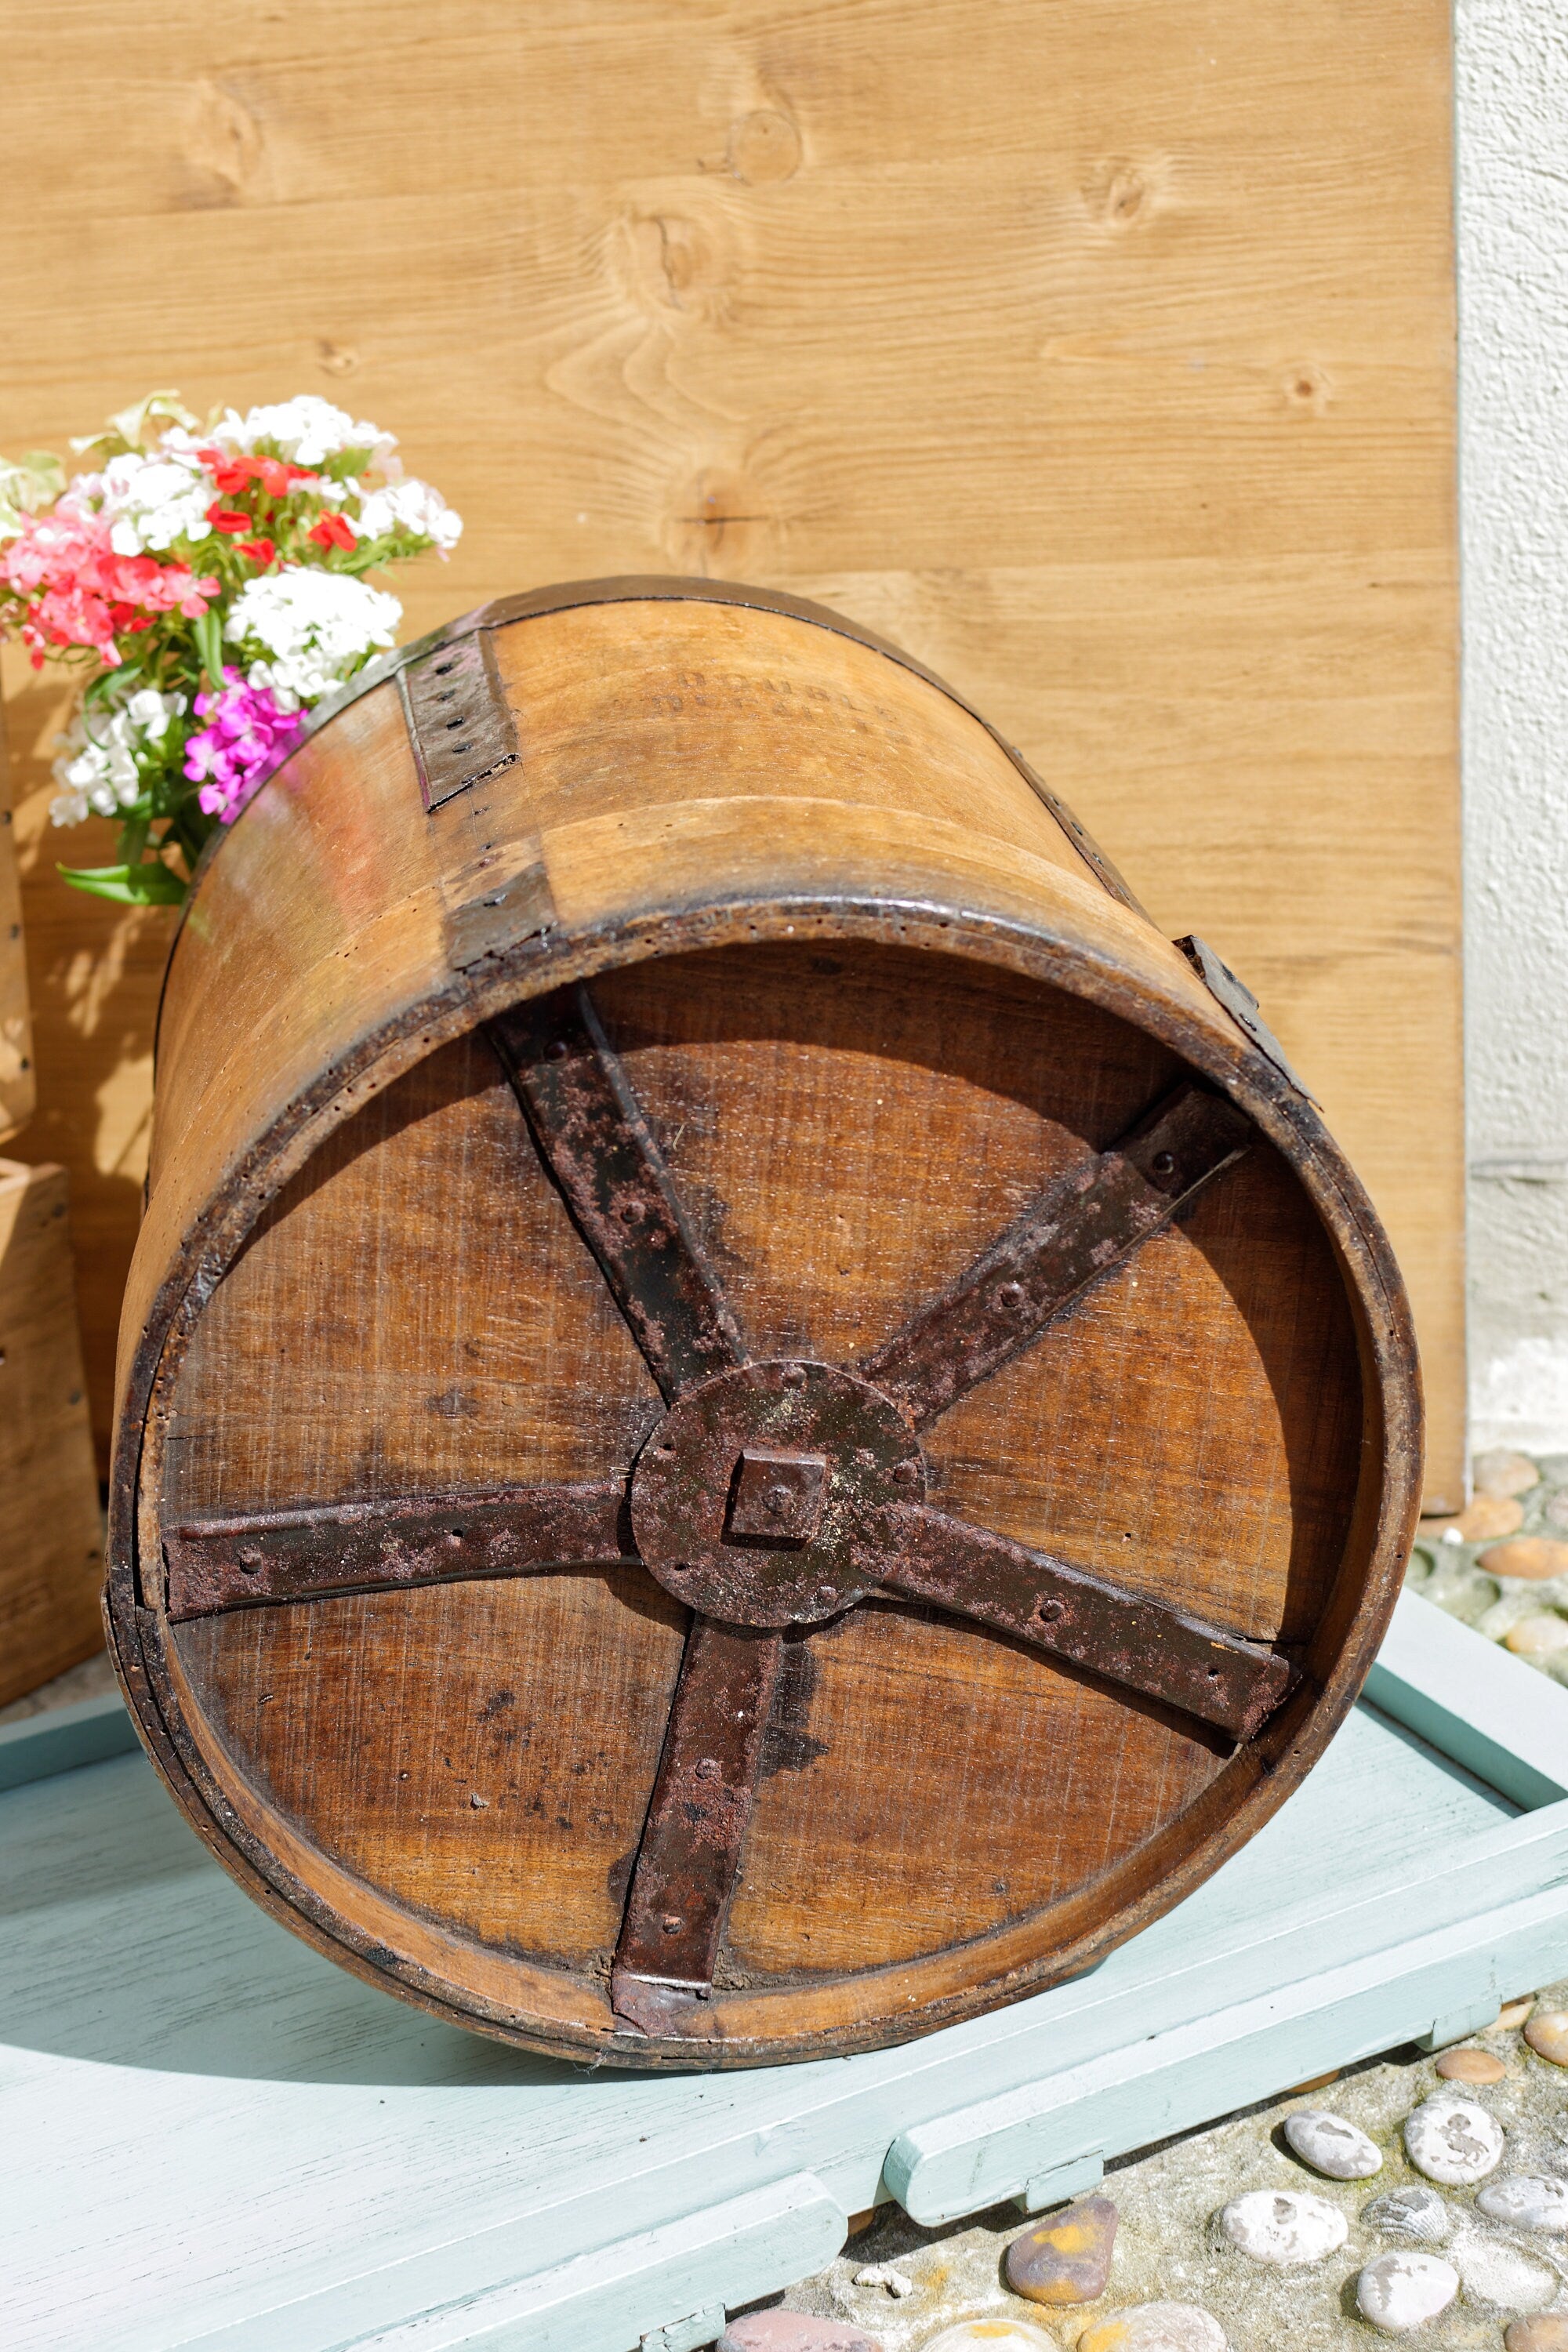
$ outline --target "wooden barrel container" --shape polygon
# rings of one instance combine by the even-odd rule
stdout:
[[[906,2038],[1076,1973],[1191,1890],[1276,1810],[1345,1716],[1388,1618],[1420,1492],[1418,1374],[1401,1282],[1369,1203],[1244,992],[1204,947],[1163,938],[1068,813],[961,698],[902,654],[823,609],[715,583],[653,579],[565,587],[484,609],[357,680],[205,861],[173,953],[162,1015],[151,1192],[124,1318],[108,1613],[119,1666],[149,1750],[201,1834],[258,1900],[336,1960],[445,2017],[538,2050],[640,2065],[731,2066],[854,2051]]]

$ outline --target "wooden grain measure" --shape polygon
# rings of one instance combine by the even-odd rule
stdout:
[[[360,1973],[504,2039],[645,2065],[740,2064],[875,2046],[1073,1973],[1181,1896],[1269,1815],[1342,1719],[1387,1620],[1419,1496],[1419,1401],[1408,1311],[1376,1219],[1316,1116],[1220,968],[1161,939],[1076,824],[973,713],[916,665],[821,609],[714,583],[595,583],[495,605],[386,663],[320,723],[205,866],[170,965],[150,1193],[123,1329],[110,1595],[111,1638],[148,1748],[214,1850],[270,1909]]]

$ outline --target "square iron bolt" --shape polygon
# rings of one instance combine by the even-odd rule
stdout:
[[[825,1501],[827,1463],[825,1455],[748,1447],[741,1453],[737,1465],[727,1534],[731,1538],[796,1546],[807,1545],[817,1533]]]

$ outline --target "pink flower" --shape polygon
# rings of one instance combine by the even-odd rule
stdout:
[[[298,737],[305,716],[298,707],[285,710],[270,688],[250,686],[237,668],[225,667],[221,692],[196,696],[195,713],[210,723],[186,740],[184,774],[203,786],[197,797],[203,812],[230,824]]]
[[[27,600],[20,631],[38,664],[46,646],[88,646],[96,649],[106,667],[120,666],[115,633],[148,625],[137,616],[174,611],[199,619],[221,589],[216,577],[198,576],[188,565],[160,563],[150,555],[121,555],[111,547],[110,520],[85,509],[68,493],[49,514],[24,517],[21,532],[0,550],[0,581]]]

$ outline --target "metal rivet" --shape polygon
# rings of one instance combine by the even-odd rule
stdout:
[[[697,1765],[695,1777],[700,1780],[710,1782],[721,1779],[721,1767],[716,1759],[710,1758],[703,1758]]]
[[[837,1588],[830,1585],[826,1585],[817,1589],[816,1599],[818,1605],[826,1605],[831,1603],[837,1598]]]
[[[789,1489],[782,1484],[767,1488],[763,1498],[764,1507],[771,1517],[782,1517],[788,1509],[791,1498]]]
[[[1176,1164],[1174,1155],[1168,1150],[1161,1150],[1154,1155],[1151,1164],[1153,1174],[1161,1176],[1167,1176],[1173,1172]]]
[[[450,673],[456,667],[456,660],[450,658],[436,666],[436,675],[445,676]]]
[[[552,1060],[558,1060],[565,1057],[569,1049],[566,1040],[558,1037],[551,1041],[546,1048],[546,1057]]]
[[[672,1935],[679,1933],[683,1923],[678,1915],[666,1915],[661,1920],[661,1927],[664,1934]]]
[[[466,722],[466,714],[459,714],[445,722],[448,731],[454,731],[461,728]]]
[[[1061,1616],[1063,1604],[1059,1601],[1052,1600],[1045,1600],[1038,1604],[1036,1613],[1039,1620],[1045,1622],[1052,1622]]]
[[[1016,1309],[1025,1304],[1026,1296],[1024,1286],[1016,1282],[1009,1282],[1001,1286],[997,1295],[1000,1304],[1010,1309]]]
[[[789,1366],[783,1373],[783,1384],[786,1389],[798,1390],[805,1384],[806,1375],[804,1368],[797,1366]]]
[[[239,1549],[237,1557],[242,1571],[247,1574],[254,1574],[262,1562],[263,1555],[260,1549],[254,1546],[245,1546]]]
[[[896,1465],[892,1473],[893,1482],[901,1486],[911,1486],[918,1483],[919,1472],[915,1463],[906,1461]]]

